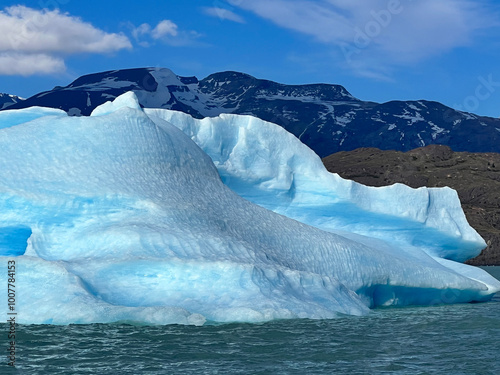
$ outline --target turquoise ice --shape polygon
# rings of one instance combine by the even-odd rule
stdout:
[[[207,321],[225,322],[238,321],[254,322],[290,318],[332,318],[340,314],[366,314],[372,307],[486,301],[500,288],[500,284],[481,270],[458,263],[478,253],[485,243],[466,222],[455,192],[450,189],[410,189],[401,185],[375,190],[327,173],[316,155],[280,127],[246,116],[225,115],[200,121],[170,110],[142,110],[132,92],[96,109],[91,117],[67,117],[63,113],[35,108],[0,116],[0,256],[5,271],[8,260],[16,260],[16,309],[19,323],[45,323],[56,324],[131,321],[153,324],[203,324]],[[7,301],[0,301],[0,313],[7,315]],[[7,286],[7,272],[0,274],[2,284]]]

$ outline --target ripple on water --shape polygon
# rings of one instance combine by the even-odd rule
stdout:
[[[4,360],[0,373],[33,374],[219,374],[404,374],[500,374],[500,296],[496,295],[490,303],[374,310],[369,316],[357,317],[348,316],[330,320],[296,320],[276,321],[263,324],[236,324],[210,325],[199,327],[174,325],[168,326],[138,326],[122,324],[101,324],[60,326],[38,325],[18,326],[17,345],[17,371],[11,371]],[[8,327],[3,323],[4,333]]]

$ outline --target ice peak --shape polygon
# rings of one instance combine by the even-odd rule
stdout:
[[[117,97],[115,100],[107,102],[94,109],[90,116],[101,116],[109,114],[123,108],[127,107],[133,109],[142,110],[137,97],[134,93],[130,91]]]

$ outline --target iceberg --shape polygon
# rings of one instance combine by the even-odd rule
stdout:
[[[400,185],[387,188],[368,188],[326,172],[317,156],[280,127],[247,116],[227,115],[198,121],[174,111],[142,109],[133,93],[127,93],[95,109],[90,117],[68,117],[62,111],[34,108],[0,113],[0,260],[5,271],[0,276],[3,285],[12,284],[15,296],[11,301],[4,296],[0,306],[2,315],[15,311],[17,323],[40,324],[100,323],[123,321],[150,324],[204,324],[208,322],[253,322],[293,318],[334,318],[340,314],[363,315],[376,306],[398,306],[487,301],[500,289],[500,283],[479,269],[456,262],[475,255],[485,243],[467,223],[452,189],[410,189]],[[7,265],[16,265],[9,276]]]

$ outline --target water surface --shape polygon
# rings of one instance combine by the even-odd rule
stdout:
[[[0,367],[0,373],[37,374],[348,374],[500,374],[500,295],[496,294],[492,301],[487,303],[389,309],[379,309],[364,317],[348,316],[330,320],[296,320],[276,321],[263,324],[235,324],[195,326],[137,326],[125,324],[102,324],[61,326],[35,325],[17,326],[17,369],[7,367],[6,355]],[[500,278],[500,266],[486,269]],[[3,324],[4,342],[7,347],[7,325]]]

